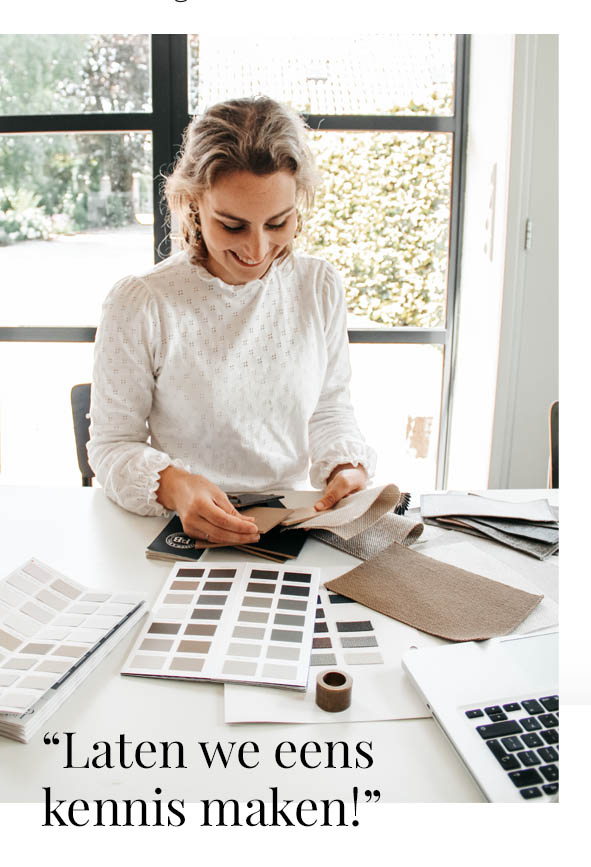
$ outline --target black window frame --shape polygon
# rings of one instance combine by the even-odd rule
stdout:
[[[454,107],[452,115],[332,115],[302,114],[311,129],[326,131],[375,131],[448,133],[452,135],[452,165],[446,310],[445,325],[439,328],[397,327],[349,328],[349,341],[353,343],[440,344],[443,350],[442,384],[436,482],[438,488],[446,487],[450,428],[450,421],[457,327],[467,128],[467,115],[470,39],[469,35],[455,35]],[[170,242],[161,195],[162,173],[170,169],[181,145],[183,132],[189,121],[188,35],[184,34],[153,34],[151,38],[151,69],[152,111],[128,113],[24,115],[0,116],[0,134],[53,133],[88,133],[127,131],[150,132],[152,136],[153,159],[154,243],[154,262],[170,255]],[[58,327],[0,326],[0,342],[95,342],[96,327]]]

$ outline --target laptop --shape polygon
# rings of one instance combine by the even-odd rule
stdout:
[[[543,802],[558,800],[559,711],[558,696],[558,631],[550,631],[542,634],[510,636],[479,642],[469,642],[409,650],[402,656],[402,665],[437,723],[474,779],[485,798],[492,802]]]

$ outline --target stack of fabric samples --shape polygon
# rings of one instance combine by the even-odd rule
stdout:
[[[421,499],[421,516],[426,523],[490,539],[542,560],[558,552],[559,544],[559,529],[558,510],[543,499],[526,502],[508,502],[473,494],[451,493],[423,495]]]

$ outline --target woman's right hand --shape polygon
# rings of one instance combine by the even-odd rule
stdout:
[[[181,469],[169,466],[160,473],[160,483],[157,493],[157,501],[169,510],[176,511],[181,520],[184,532],[192,537],[214,543],[231,545],[240,544],[251,544],[258,541],[260,537],[254,518],[242,516],[232,505],[223,491],[202,475],[191,474]]]

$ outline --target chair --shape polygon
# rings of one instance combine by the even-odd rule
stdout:
[[[551,404],[550,411],[550,421],[549,425],[550,431],[550,465],[549,482],[551,488],[559,488],[559,401],[556,401]]]
[[[71,391],[71,404],[78,463],[82,478],[82,486],[92,486],[92,480],[95,475],[88,462],[86,446],[90,436],[89,432],[90,420],[90,405],[91,385],[88,383],[75,385]]]

